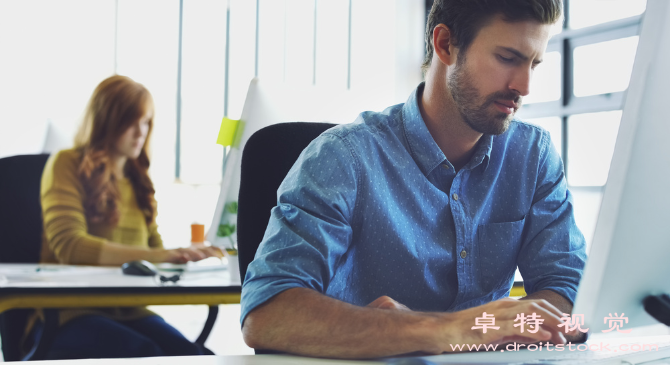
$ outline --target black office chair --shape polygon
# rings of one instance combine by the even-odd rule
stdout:
[[[248,265],[253,259],[263,237],[269,221],[271,209],[277,205],[277,189],[301,153],[311,141],[328,129],[336,125],[329,123],[291,122],[277,124],[266,127],[258,131],[251,136],[244,147],[241,165],[241,177],[238,204],[237,231],[240,277],[244,280]]]
[[[37,155],[23,155],[8,157],[0,159],[0,216],[0,263],[39,263],[42,241],[42,223],[40,199],[40,185],[42,172],[49,155],[45,154]],[[22,359],[19,346],[29,317],[33,309],[13,309],[0,314],[0,335],[2,342],[2,349],[5,361],[17,361]],[[49,333],[45,333],[40,342],[47,346]],[[54,312],[48,312],[48,321],[57,320],[57,316],[53,317]],[[38,359],[40,354],[33,352],[33,358]]]
[[[49,154],[19,155],[0,159],[0,263],[36,263],[40,261],[43,227],[40,197],[40,189],[42,173]],[[26,356],[22,357],[20,347],[28,319],[34,309],[13,309],[0,314],[0,336],[2,344],[2,350],[5,361],[36,360],[44,359],[58,327],[58,312],[54,309],[44,309],[45,325],[37,344],[28,343],[32,348]],[[195,342],[203,346],[211,331],[218,314],[218,306],[210,306],[207,320],[201,333]]]
[[[328,129],[336,125],[329,123],[291,122],[277,124],[266,127],[258,131],[251,136],[244,147],[241,165],[241,177],[238,201],[237,233],[240,277],[244,281],[248,266],[252,261],[261,242],[269,221],[271,209],[277,205],[277,189],[301,153],[311,141]],[[270,350],[255,349],[255,354],[274,354],[279,352]]]
[[[242,155],[242,169],[240,177],[240,194],[238,199],[237,224],[237,239],[240,264],[240,276],[243,281],[247,271],[247,266],[253,261],[270,219],[270,210],[277,205],[277,190],[302,151],[311,142],[322,133],[337,125],[329,123],[292,122],[275,124],[264,128],[253,134],[245,146]]]

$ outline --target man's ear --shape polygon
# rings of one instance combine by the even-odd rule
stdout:
[[[433,31],[433,42],[434,54],[439,60],[442,63],[449,66],[456,62],[457,48],[453,44],[452,34],[449,28],[443,24],[438,24]]]

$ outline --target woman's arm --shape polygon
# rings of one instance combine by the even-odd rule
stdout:
[[[97,263],[102,247],[107,241],[103,238],[94,236],[87,233],[88,229],[83,206],[84,192],[83,186],[77,175],[78,165],[78,152],[71,150],[65,150],[52,155],[47,162],[41,179],[41,200],[44,234],[48,244],[48,248],[59,262],[69,264],[86,264],[93,265]]]
[[[67,264],[100,265],[119,265],[125,262],[141,259],[154,262],[178,262],[195,261],[211,256],[222,257],[221,251],[215,248],[184,248],[169,250],[162,249],[162,241],[156,230],[152,229],[150,241],[152,248],[133,247],[114,242],[89,234],[83,205],[84,189],[78,175],[78,152],[71,150],[65,150],[51,156],[44,169],[41,185],[41,201],[44,225],[44,231],[49,247],[59,262]]]

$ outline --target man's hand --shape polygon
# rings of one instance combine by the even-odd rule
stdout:
[[[454,348],[449,345],[474,344],[502,344],[514,342],[523,343],[551,342],[555,344],[566,344],[566,339],[559,326],[561,322],[562,312],[545,300],[526,300],[522,302],[512,299],[506,298],[477,307],[453,313],[424,313],[433,315],[441,320],[443,325],[442,331],[436,331],[436,335],[441,333],[452,339],[439,346],[435,353],[453,352]],[[514,326],[517,315],[522,313],[529,315],[535,313],[545,320],[536,333],[529,332],[527,327],[522,334],[519,327]],[[366,306],[370,308],[385,309],[412,312],[409,308],[387,296],[381,296]],[[476,324],[476,317],[481,317],[485,311],[489,315],[493,315],[495,319],[495,326],[500,329],[488,329],[486,333],[479,329],[472,329]],[[576,335],[575,331],[565,334],[571,337]]]
[[[555,307],[545,300],[531,300],[519,301],[514,299],[506,298],[500,300],[457,312],[443,314],[441,320],[442,324],[439,329],[438,342],[434,353],[450,352],[454,351],[450,344],[501,344],[513,342],[522,343],[551,342],[555,344],[566,344],[566,339],[558,326],[561,322],[562,313]],[[529,332],[527,327],[522,334],[519,327],[514,326],[517,315],[522,313],[529,315],[535,313],[545,320],[539,327],[536,333]],[[493,315],[495,319],[495,324],[499,329],[487,329],[486,333],[481,329],[472,329],[476,324],[476,318],[482,316],[485,311],[489,315]],[[571,331],[570,335],[575,335]]]
[[[561,311],[561,313],[572,314],[573,304],[561,295],[551,290],[541,290],[520,299],[522,300],[529,300],[544,299],[553,305]],[[566,340],[573,343],[581,343],[586,341],[586,333],[582,333],[581,331],[576,331],[565,334]]]
[[[398,302],[387,296],[381,296],[366,306],[367,307],[371,308],[386,309],[406,311],[412,311],[408,307]]]

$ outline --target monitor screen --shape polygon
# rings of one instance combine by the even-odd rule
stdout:
[[[642,301],[648,295],[670,292],[670,153],[667,147],[670,134],[670,116],[668,108],[670,104],[670,19],[670,3],[666,0],[649,0],[642,24],[636,57],[608,178],[589,256],[577,296],[573,314],[583,314],[586,325],[593,334],[610,328],[607,318],[615,316],[627,318],[623,328],[630,328],[658,323],[643,310]]]

